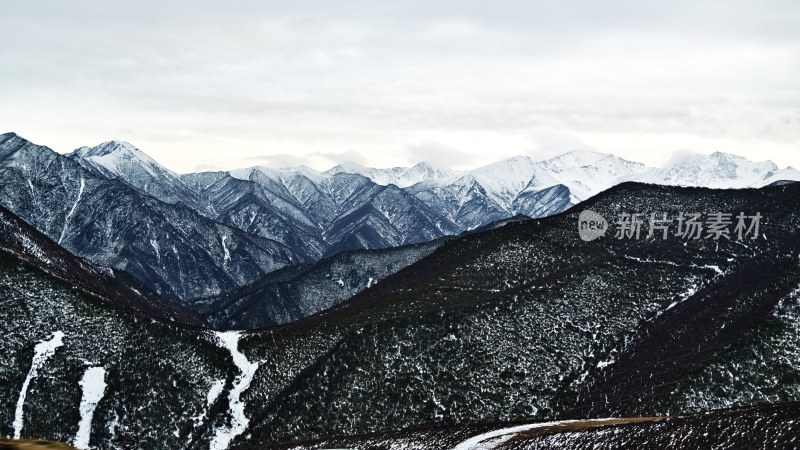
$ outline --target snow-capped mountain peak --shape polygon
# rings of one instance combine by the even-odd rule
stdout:
[[[86,162],[103,172],[117,176],[122,177],[132,170],[143,169],[154,176],[160,173],[167,173],[173,176],[177,176],[162,166],[143,152],[131,144],[124,141],[113,140],[102,143],[95,147],[81,147],[69,155]]]
[[[632,175],[628,180],[660,184],[684,186],[700,186],[714,188],[740,188],[765,186],[767,180],[772,179],[780,170],[772,161],[754,162],[740,156],[721,152],[715,152],[709,155],[692,154],[664,168],[657,168],[646,170],[641,173]]]
[[[75,151],[82,157],[92,157],[105,156],[110,154],[119,152],[133,154],[140,154],[147,158],[145,154],[128,142],[119,140],[110,140],[102,143],[94,147],[82,147]]]
[[[581,167],[598,164],[601,161],[611,158],[622,159],[614,155],[610,154],[586,150],[573,150],[542,161],[542,163],[546,162],[552,165],[557,165],[571,167]]]
[[[450,178],[459,174],[458,171],[440,168],[426,162],[421,162],[411,167],[371,168],[360,165],[356,163],[341,163],[322,173],[329,176],[341,173],[346,173],[362,175],[368,178],[373,182],[379,185],[386,186],[392,184],[402,188],[406,188],[421,182]]]
[[[562,184],[569,188],[574,203],[584,200],[618,183],[620,178],[641,172],[647,168],[643,164],[626,160],[615,155],[588,151],[572,151],[547,160],[536,163],[537,168],[551,178],[555,184]]]
[[[350,173],[363,174],[370,171],[381,170],[379,169],[369,168],[357,163],[348,161],[339,163],[327,170],[322,173],[329,175],[334,175],[340,173]]]
[[[141,191],[168,203],[174,204],[180,202],[200,211],[208,210],[208,205],[200,199],[197,193],[184,184],[180,176],[161,165],[146,154],[131,144],[123,141],[112,140],[93,147],[82,147],[67,155],[85,168],[106,178],[115,178],[123,180],[128,184]]]
[[[481,167],[469,172],[486,190],[487,195],[504,208],[510,210],[513,201],[519,193],[529,186],[532,180],[538,178],[535,164],[529,157],[520,155]],[[543,184],[547,184],[552,180],[541,180]]]
[[[404,170],[393,178],[390,183],[402,188],[406,188],[422,182],[433,180],[453,178],[461,174],[461,172],[437,167],[427,162],[420,162],[411,167]]]
[[[780,170],[772,174],[767,176],[760,182],[751,186],[752,187],[758,187],[772,184],[772,183],[784,181],[800,181],[800,171],[791,166]]]

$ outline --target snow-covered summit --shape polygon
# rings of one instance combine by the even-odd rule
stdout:
[[[584,200],[618,183],[621,178],[646,170],[646,166],[641,163],[629,161],[614,155],[588,151],[572,151],[553,158],[536,163],[537,168],[559,184],[563,184],[569,188],[574,203]]]
[[[461,174],[461,172],[454,170],[437,167],[425,162],[420,162],[410,168],[406,169],[391,182],[401,188],[412,186],[418,183],[436,179],[445,179],[452,178]]]
[[[341,173],[359,174],[366,177],[376,184],[384,186],[391,184],[401,188],[406,188],[421,182],[450,178],[462,174],[459,171],[437,167],[427,162],[420,162],[411,167],[371,168],[355,163],[348,162],[338,164],[321,174],[325,176],[330,176]]]
[[[639,181],[658,184],[685,186],[697,186],[715,188],[736,188],[759,187],[769,184],[768,180],[778,181],[773,177],[781,171],[778,166],[770,161],[754,162],[740,156],[721,152],[715,152],[709,155],[692,154],[664,168],[650,168],[640,173],[627,177],[625,181]]]
[[[528,156],[517,156],[474,169],[468,173],[486,190],[487,195],[504,208],[508,209],[518,194],[533,182],[540,186],[557,184],[555,180],[545,179],[540,179],[540,175],[534,162]]]
[[[110,140],[102,143],[94,147],[85,146],[78,149],[74,152],[83,157],[93,157],[106,156],[113,153],[118,153],[139,154],[149,159],[146,155],[133,145],[125,141],[117,140]]]
[[[169,203],[176,203],[181,202],[199,210],[205,210],[207,207],[192,189],[185,185],[180,176],[161,165],[146,154],[126,141],[111,140],[94,147],[82,147],[67,155],[85,168],[107,178],[117,178],[146,193]]]
[[[138,171],[144,170],[153,176],[159,174],[168,174],[177,177],[174,173],[163,167],[146,154],[131,144],[125,141],[111,140],[94,147],[82,147],[75,150],[70,156],[79,159],[104,173],[122,177]]]
[[[785,181],[795,181],[800,182],[800,171],[791,166],[780,170],[765,178],[762,183],[759,183],[759,185],[755,185],[752,187],[757,187],[760,185],[766,186],[772,184],[776,182]]]

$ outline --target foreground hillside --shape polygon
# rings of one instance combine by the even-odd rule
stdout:
[[[730,191],[623,184],[566,213],[541,220],[521,221],[447,242],[430,255],[379,282],[347,302],[296,323],[241,336],[165,326],[129,316],[7,256],[2,267],[2,332],[12,338],[3,342],[1,435],[14,435],[18,399],[30,374],[20,434],[70,442],[77,438],[84,392],[79,384],[89,369],[104,368],[107,386],[91,421],[91,444],[100,448],[128,448],[140,439],[149,448],[225,448],[230,439],[233,446],[268,447],[276,443],[444,426],[468,427],[462,438],[492,431],[497,423],[617,417],[681,416],[730,407],[800,400],[800,268],[798,264],[800,185],[784,185],[755,190]],[[593,242],[582,242],[577,233],[578,213],[587,207],[611,220],[622,212],[730,212],[764,216],[757,239],[686,240],[675,238],[614,239],[613,232]]]
[[[237,371],[229,361],[230,353],[215,343],[213,336],[194,330],[166,326],[113,307],[101,299],[83,294],[65,283],[3,254],[0,258],[0,313],[4,338],[0,343],[0,435],[45,438],[66,442],[82,439],[100,448],[179,448],[187,442],[194,431],[195,418],[199,424],[211,408],[227,408],[223,403],[206,402],[210,387],[218,383],[231,383]],[[82,384],[88,372],[100,377],[101,395],[88,417],[91,403],[83,404],[89,389]]]
[[[425,426],[536,419],[679,414],[732,406],[798,399],[798,291],[800,276],[797,263],[799,185],[741,191],[671,188],[626,183],[583,204],[609,218],[623,211],[737,211],[764,214],[763,235],[756,240],[616,240],[610,237],[587,243],[577,238],[577,210],[547,219],[517,223],[447,243],[438,251],[325,314],[245,340],[246,351],[265,361],[246,396],[253,419],[251,427],[255,443],[386,431]],[[652,339],[674,331],[672,339]]]

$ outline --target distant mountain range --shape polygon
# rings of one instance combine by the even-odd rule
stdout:
[[[305,167],[283,169],[259,167],[223,172],[209,172],[179,175],[168,170],[129,143],[112,141],[62,155],[10,133],[0,135],[0,203],[68,250],[99,265],[126,271],[165,297],[180,300],[208,298],[242,288],[283,267],[306,264],[346,250],[388,248],[428,241],[480,228],[513,216],[543,217],[560,212],[622,181],[713,187],[760,187],[779,180],[800,180],[800,172],[791,168],[781,170],[772,162],[756,163],[724,153],[692,157],[661,170],[611,155],[589,152],[572,152],[540,162],[521,155],[464,173],[437,168],[423,162],[409,168],[374,169],[345,163],[322,173]]]

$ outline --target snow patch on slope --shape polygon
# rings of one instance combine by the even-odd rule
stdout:
[[[238,331],[227,331],[223,332],[214,332],[218,344],[230,352],[234,362],[240,373],[236,378],[228,397],[231,422],[229,426],[218,428],[210,446],[210,450],[226,450],[232,441],[246,430],[250,420],[245,414],[245,404],[241,400],[241,394],[248,389],[257,369],[260,364],[249,362],[244,354],[239,351],[238,345],[242,332]]]
[[[105,376],[106,372],[103,367],[92,367],[86,370],[80,383],[83,392],[79,410],[80,412],[80,419],[77,433],[73,442],[73,446],[80,450],[89,449],[92,420],[97,405],[103,397],[106,389]]]
[[[223,391],[225,386],[225,380],[216,380],[212,384],[207,395],[207,406],[211,407],[216,400]]]
[[[495,430],[471,438],[457,445],[453,450],[490,450],[498,448],[503,444],[513,438],[516,434],[539,428],[543,428],[563,425],[580,422],[584,423],[613,421],[617,419],[607,418],[601,419],[579,420],[568,420],[545,422],[529,424]]]
[[[18,401],[16,406],[13,424],[13,439],[20,439],[23,426],[23,410],[25,401],[30,383],[37,376],[39,371],[44,365],[48,359],[54,355],[56,350],[63,345],[64,332],[56,331],[50,339],[41,341],[34,347],[34,356],[32,360],[31,366],[21,389]]]
[[[59,246],[61,244],[64,238],[71,218],[74,214],[77,207],[82,197],[85,187],[85,182],[84,178],[80,178],[80,184],[78,193],[76,199],[67,215],[65,216],[63,227],[58,242]]]
[[[226,244],[227,236],[222,235],[221,239],[221,243],[224,253],[224,262],[228,262],[231,260],[231,256],[228,248]]]
[[[567,420],[565,421],[557,421],[529,424],[495,430],[471,438],[457,445],[453,450],[490,450],[495,448],[512,438],[515,434],[527,431],[531,429],[562,425],[570,423],[577,422],[577,420]]]

